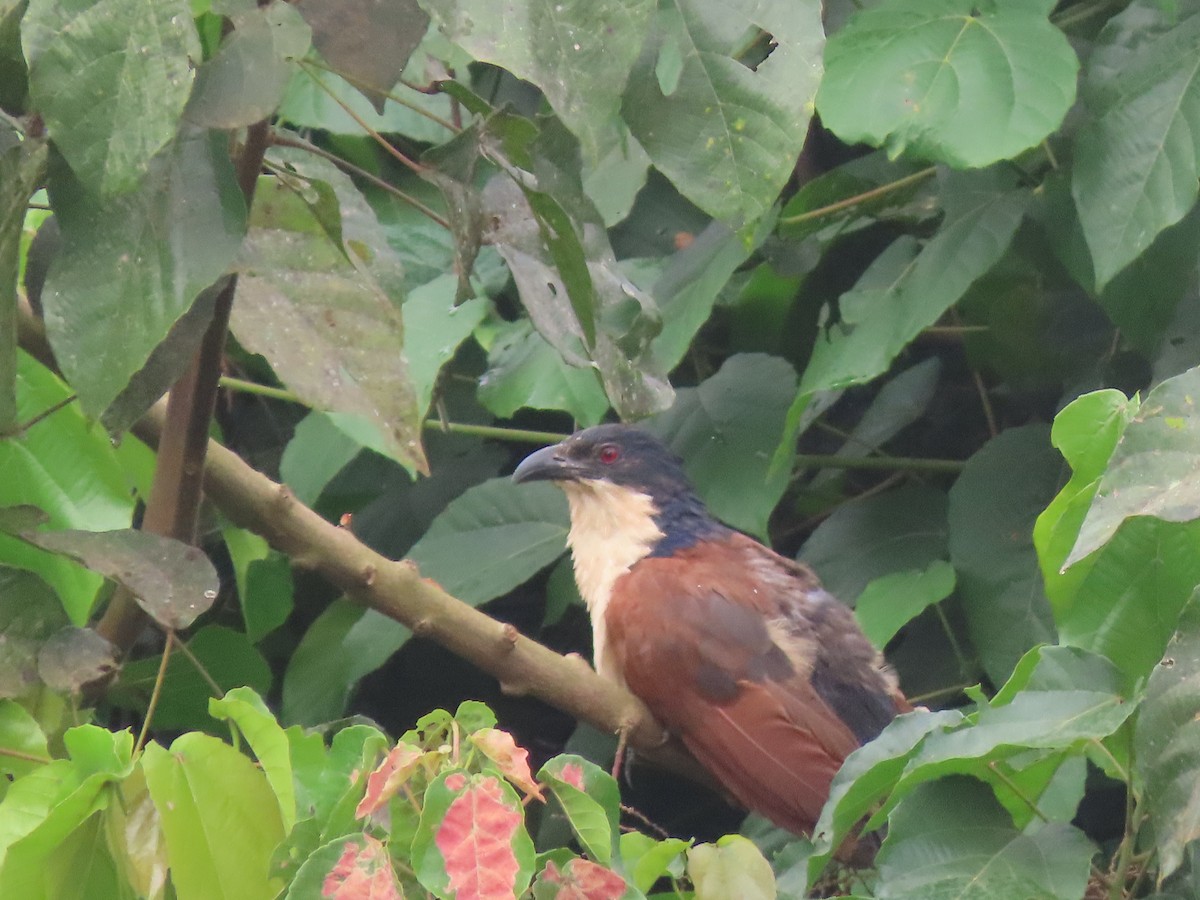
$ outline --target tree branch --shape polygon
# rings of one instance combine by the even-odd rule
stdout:
[[[627,743],[648,760],[710,785],[713,780],[675,740],[664,742],[664,732],[636,696],[598,675],[580,657],[560,655],[450,595],[431,580],[421,577],[414,563],[391,561],[362,544],[351,532],[330,523],[295,498],[291,491],[253,469],[232,451],[210,439],[203,473],[205,494],[235,523],[264,537],[271,546],[290,557],[294,565],[314,570],[355,600],[433,640],[497,678],[506,693],[531,695],[605,732],[627,731]],[[58,370],[40,322],[23,303],[18,326],[21,346],[53,370]],[[167,425],[166,402],[160,400],[132,430],[140,438],[156,448]]]

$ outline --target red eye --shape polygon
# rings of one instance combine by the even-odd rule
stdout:
[[[621,452],[619,447],[611,443],[600,448],[598,455],[600,462],[606,465],[616,462],[621,457]]]

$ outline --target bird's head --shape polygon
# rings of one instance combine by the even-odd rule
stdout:
[[[625,523],[623,529],[642,518],[657,530],[654,551],[662,552],[723,528],[711,518],[695,493],[679,458],[658,438],[638,428],[614,423],[584,429],[555,445],[538,450],[523,460],[512,476],[517,483],[538,480],[553,480],[565,489],[571,506],[573,529],[582,526],[585,519]]]

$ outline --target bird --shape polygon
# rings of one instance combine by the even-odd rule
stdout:
[[[565,490],[570,515],[569,543],[577,585],[591,617],[596,672],[630,690],[739,805],[794,833],[809,836],[828,797],[833,778],[848,755],[878,735],[897,714],[911,710],[892,671],[860,629],[851,610],[825,590],[812,570],[715,519],[696,492],[679,458],[657,437],[633,425],[606,424],[589,427],[527,456],[512,474],[516,483],[550,480]]]

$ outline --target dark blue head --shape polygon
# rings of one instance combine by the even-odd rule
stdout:
[[[654,549],[655,555],[664,555],[703,538],[726,532],[726,528],[711,517],[695,492],[679,458],[654,435],[632,426],[609,424],[584,429],[558,444],[536,451],[520,463],[513,476],[516,482],[547,480],[563,482],[607,482],[649,497],[656,510],[654,518],[664,537]]]

